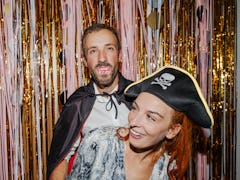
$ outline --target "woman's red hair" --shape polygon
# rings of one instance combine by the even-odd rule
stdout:
[[[166,139],[162,142],[160,151],[155,151],[153,156],[153,160],[157,160],[164,152],[167,152],[170,156],[170,158],[167,169],[169,178],[171,180],[181,180],[186,178],[184,176],[187,170],[191,156],[192,150],[192,121],[188,119],[188,118],[184,113],[175,111],[177,112],[174,113],[172,124],[169,128],[174,127],[174,124],[181,124],[181,129],[177,136],[175,138],[171,139]],[[169,168],[172,162],[176,160],[176,168],[175,166],[173,170]]]
[[[187,170],[191,156],[192,150],[192,121],[188,119],[188,118],[185,114],[178,112],[176,112],[174,116],[173,125],[176,123],[180,123],[182,125],[181,129],[179,133],[174,139],[169,142],[166,143],[166,150],[171,156],[168,166],[168,173],[171,180],[174,179],[185,179],[184,176]],[[176,161],[176,168],[171,170],[169,170],[169,166],[175,159]]]

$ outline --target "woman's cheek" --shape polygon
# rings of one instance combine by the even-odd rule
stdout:
[[[128,117],[128,121],[129,123],[133,121],[133,118],[134,120],[136,116],[136,112],[132,111],[130,111]]]

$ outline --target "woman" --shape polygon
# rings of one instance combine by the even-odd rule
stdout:
[[[189,73],[182,69],[174,66],[167,66],[162,68],[158,71],[138,82],[131,84],[125,91],[126,97],[131,100],[135,99],[128,117],[129,125],[128,127],[115,128],[107,127],[95,130],[86,136],[78,150],[72,173],[69,179],[90,179],[119,180],[123,179],[134,180],[159,179],[163,180],[168,179],[183,179],[188,166],[191,155],[192,137],[192,129],[195,124],[202,127],[209,128],[213,125],[213,118],[211,113],[196,81]]]

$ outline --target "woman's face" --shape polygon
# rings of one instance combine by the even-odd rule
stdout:
[[[129,114],[128,118],[130,126],[129,140],[130,144],[136,148],[143,149],[150,147],[157,144],[161,141],[166,137],[166,138],[170,139],[176,136],[176,134],[180,131],[179,126],[175,126],[179,129],[177,132],[175,128],[170,128],[171,123],[173,114],[174,114],[175,110],[169,106],[157,97],[149,93],[143,92],[138,97],[133,104],[132,108]]]

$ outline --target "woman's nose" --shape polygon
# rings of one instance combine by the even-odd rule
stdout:
[[[130,118],[129,125],[132,126],[141,126],[143,122],[143,115],[138,115],[136,116],[131,119]]]

